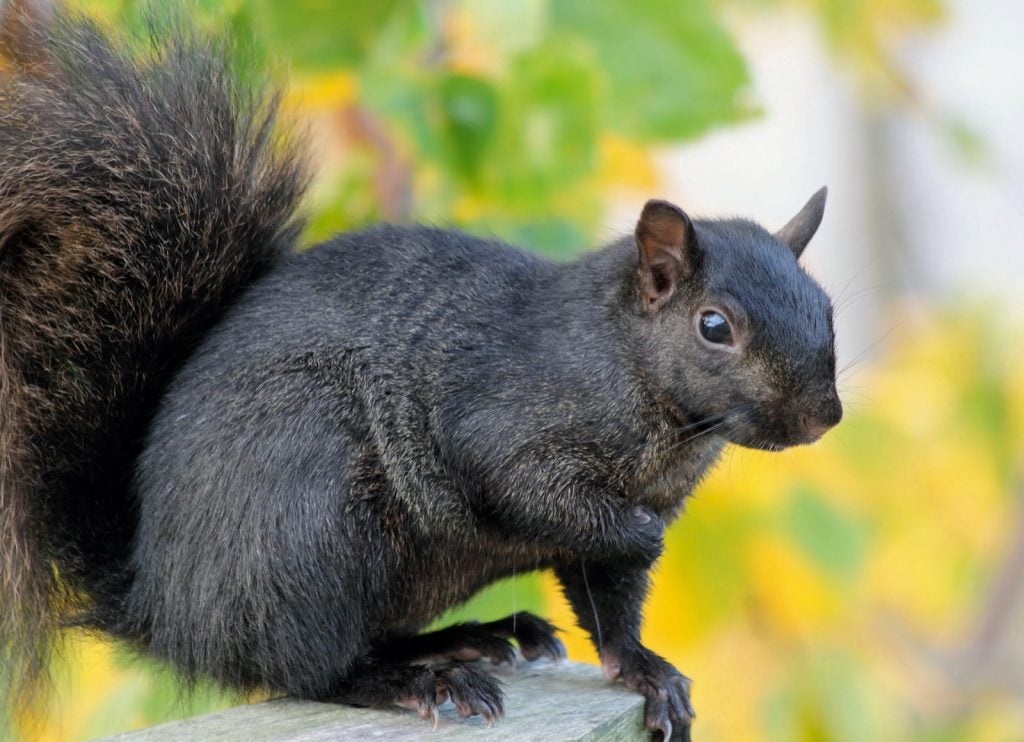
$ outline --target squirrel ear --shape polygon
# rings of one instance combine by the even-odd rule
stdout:
[[[827,187],[821,187],[809,200],[796,216],[792,219],[774,235],[776,239],[787,245],[798,260],[819,227],[823,217],[827,194]]]
[[[638,271],[643,309],[652,314],[660,309],[672,295],[680,278],[686,278],[693,274],[696,256],[696,248],[692,224],[688,216],[677,206],[662,200],[649,200],[645,205],[638,221],[635,234],[638,251]]]

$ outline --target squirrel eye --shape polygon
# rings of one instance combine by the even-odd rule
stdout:
[[[699,325],[700,332],[704,339],[711,343],[718,344],[731,345],[733,342],[732,330],[728,322],[720,313],[713,311],[707,311],[701,314]]]

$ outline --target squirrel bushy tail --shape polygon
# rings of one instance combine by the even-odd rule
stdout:
[[[295,244],[300,225],[294,214],[307,179],[294,137],[283,136],[276,123],[277,101],[261,87],[240,84],[229,71],[228,49],[179,30],[156,32],[150,43],[134,46],[110,39],[89,21],[64,17],[49,25],[34,41],[41,48],[30,67],[0,74],[0,582],[0,688],[21,696],[45,664],[47,641],[59,621],[78,611],[99,611],[115,603],[129,577],[128,555],[134,526],[128,487],[144,428],[166,379],[225,306]]]

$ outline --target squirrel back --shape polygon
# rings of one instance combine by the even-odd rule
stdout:
[[[144,429],[166,380],[202,334],[243,289],[292,249],[301,226],[294,213],[307,179],[295,139],[282,134],[277,124],[277,101],[260,86],[246,88],[229,71],[228,48],[178,30],[155,39],[145,56],[134,54],[123,40],[110,40],[88,21],[63,17],[38,34],[39,61],[0,76],[0,410],[0,642],[1,686],[25,692],[44,666],[49,639],[60,617],[91,606],[80,597],[115,590],[130,549],[135,517],[128,490]]]

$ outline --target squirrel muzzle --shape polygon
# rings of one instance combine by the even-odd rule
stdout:
[[[831,395],[810,410],[798,414],[797,419],[804,438],[803,443],[811,443],[817,440],[841,421],[843,413],[842,403],[833,388]]]

